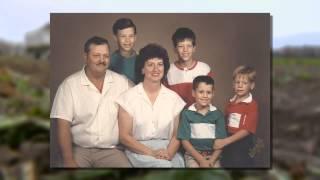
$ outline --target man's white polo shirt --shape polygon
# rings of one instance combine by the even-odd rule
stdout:
[[[166,139],[171,139],[174,125],[174,118],[181,112],[185,105],[185,103],[180,96],[173,91],[169,89],[162,85],[158,95],[153,105],[151,103],[143,87],[142,82],[126,92],[115,101],[120,104],[119,105],[126,110],[133,119],[133,131],[132,133],[136,140]]]
[[[128,80],[123,76],[109,70],[106,71],[102,93],[100,93],[90,80],[86,76],[84,69],[66,78],[59,87],[56,94],[51,111],[50,118],[57,118],[66,120],[71,122],[71,130],[73,143],[83,147],[111,148],[118,144],[118,139],[119,135],[117,115],[118,113],[118,106],[115,102],[115,100],[118,96],[129,88]]]

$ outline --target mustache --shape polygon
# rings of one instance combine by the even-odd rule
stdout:
[[[108,64],[104,61],[102,62],[100,62],[96,65],[102,65],[106,66]]]

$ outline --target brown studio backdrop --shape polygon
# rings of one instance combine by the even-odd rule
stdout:
[[[117,47],[113,37],[112,28],[113,23],[119,18],[124,17],[131,18],[137,27],[137,41],[134,49],[137,51],[148,43],[158,43],[167,49],[172,63],[176,58],[171,39],[172,35],[178,27],[189,27],[195,32],[197,40],[195,58],[210,65],[213,70],[216,90],[213,104],[223,111],[226,103],[233,94],[232,87],[232,71],[239,65],[245,64],[254,67],[257,71],[256,87],[253,93],[254,98],[259,102],[259,123],[257,131],[258,136],[262,138],[265,146],[262,152],[257,156],[256,161],[259,167],[270,167],[270,159],[270,90],[271,64],[270,60],[271,44],[271,18],[269,13],[232,14],[214,14],[210,13],[192,14],[161,14],[147,13],[129,14],[125,14],[103,13],[105,14],[52,13],[50,20],[51,33],[50,56],[51,75],[50,86],[51,92],[50,97],[52,102],[59,84],[69,75],[81,69],[84,63],[83,54],[83,45],[88,38],[95,35],[104,37],[108,39],[111,46],[111,51],[115,51]],[[55,166],[60,158],[55,139],[53,138],[54,131],[51,131],[51,166]],[[51,127],[55,127],[54,122]]]

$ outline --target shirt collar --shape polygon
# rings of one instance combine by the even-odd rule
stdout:
[[[88,85],[90,84],[90,82],[88,78],[85,73],[85,66],[84,66],[81,71],[80,74],[80,81],[81,85],[85,85],[83,86]]]
[[[143,87],[143,83],[141,81],[137,86],[137,90],[139,94],[145,94],[146,93]],[[166,94],[168,92],[168,88],[166,88],[162,83],[160,89],[159,94]]]
[[[92,84],[90,80],[88,78],[85,72],[85,66],[84,66],[81,71],[80,74],[80,81],[81,85],[87,86],[91,84]],[[104,84],[107,83],[113,82],[113,78],[110,70],[107,69],[105,74],[104,83]]]
[[[194,103],[188,107],[188,110],[197,112],[195,105],[195,103]],[[217,110],[217,108],[211,104],[209,106],[209,111],[213,111]]]
[[[253,94],[249,93],[249,96],[240,102],[248,103],[251,103],[252,101],[252,95]],[[234,96],[228,101],[233,102],[234,102],[236,97],[236,95]]]
[[[116,50],[116,51],[113,52],[115,53],[112,53],[122,58],[127,58],[136,57],[137,55],[136,51],[134,50],[132,50],[132,54],[128,57],[125,57],[121,55],[120,50]]]
[[[192,66],[188,68],[184,68],[179,65],[178,62],[179,61],[174,62],[175,67],[176,67],[181,70],[185,70],[185,69],[189,71],[190,70],[194,69],[198,63],[198,62],[196,59],[195,62]]]

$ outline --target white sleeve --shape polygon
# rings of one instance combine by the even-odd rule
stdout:
[[[176,95],[176,99],[175,104],[173,110],[174,117],[176,117],[183,109],[186,104],[183,100],[179,95]]]
[[[73,119],[74,111],[74,107],[72,93],[71,89],[66,82],[65,80],[59,87],[56,93],[52,107],[50,115],[50,119],[51,118],[63,119],[71,122]]]
[[[115,100],[117,101],[114,101],[126,111],[130,114],[131,117],[133,117],[134,108],[131,102],[130,101],[131,98],[128,96],[130,96],[128,92],[127,91],[123,93]]]

